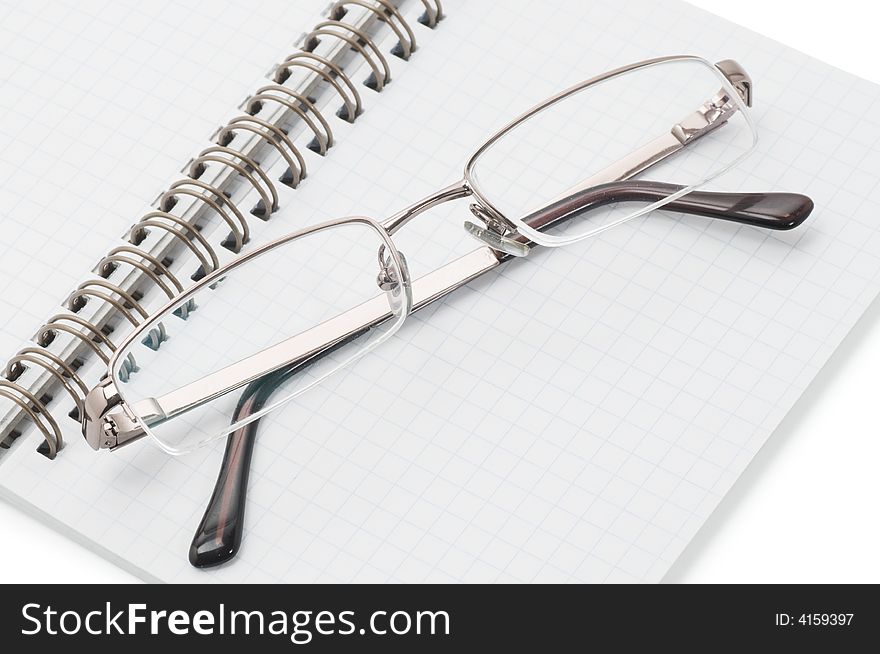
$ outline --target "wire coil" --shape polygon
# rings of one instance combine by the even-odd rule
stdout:
[[[220,246],[238,254],[251,238],[250,215],[266,220],[279,208],[278,182],[295,189],[307,176],[306,161],[284,127],[257,116],[267,104],[277,105],[302,123],[312,136],[308,149],[324,157],[335,143],[330,122],[315,104],[315,100],[284,84],[297,71],[315,76],[315,81],[326,83],[342,103],[335,115],[352,124],[364,109],[357,83],[340,66],[314,51],[323,39],[334,40],[344,45],[365,63],[370,72],[363,85],[379,93],[392,81],[390,64],[375,40],[363,29],[342,20],[351,9],[360,8],[398,39],[391,53],[407,61],[416,49],[416,38],[411,26],[391,0],[339,0],[330,7],[328,18],[316,25],[303,39],[301,49],[285,58],[274,70],[273,82],[259,88],[243,105],[244,113],[232,119],[216,133],[213,145],[201,151],[185,168],[186,176],[170,185],[157,201],[156,209],[142,216],[128,231],[127,242],[109,251],[94,268],[98,276],[81,283],[67,298],[64,311],[42,324],[34,338],[35,346],[24,347],[9,360],[0,381],[0,397],[13,402],[44,436],[38,451],[52,460],[64,446],[60,425],[48,410],[51,395],[38,396],[18,381],[29,367],[48,373],[73,401],[72,417],[81,418],[88,387],[79,371],[83,360],[67,361],[47,349],[61,333],[71,337],[79,352],[84,348],[106,365],[119,347],[112,337],[112,317],[97,324],[78,315],[87,304],[98,301],[112,310],[112,315],[135,328],[150,316],[141,299],[152,288],[158,288],[169,300],[186,289],[184,281],[171,270],[172,260],[156,256],[140,245],[154,232],[191,254],[199,264],[194,280],[220,267],[219,250],[201,232],[200,226],[171,212],[183,198],[198,205],[203,212],[225,225],[230,230]],[[226,192],[201,178],[209,167],[225,167],[259,197],[256,205],[246,210]],[[268,165],[236,146],[239,134],[257,138],[277,154],[286,166],[278,179],[273,181]],[[417,21],[433,29],[444,16],[439,0],[419,0],[425,9]],[[140,276],[140,292],[125,288],[109,279],[119,268]],[[124,378],[137,368],[131,355],[121,362],[119,373]],[[14,432],[0,446],[7,447],[21,432]],[[182,319],[195,308],[192,304],[181,309]]]

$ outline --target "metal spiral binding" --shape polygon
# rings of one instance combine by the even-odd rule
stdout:
[[[348,122],[353,123],[355,119],[363,110],[360,96],[354,84],[340,68],[328,60],[311,52],[306,51],[292,54],[282,62],[275,74],[275,80],[278,84],[282,84],[290,77],[292,68],[299,67],[304,68],[318,75],[335,89],[342,99],[344,104],[343,109],[337,112],[337,116]],[[338,81],[337,77],[343,80],[351,93],[351,97]]]
[[[128,265],[139,270],[144,274],[149,277],[152,282],[164,292],[169,299],[174,297],[175,293],[165,281],[161,275],[167,276],[178,293],[184,290],[183,286],[159,260],[131,246],[123,246],[115,248],[98,263],[98,270],[102,276],[107,277],[122,264]],[[130,252],[141,257],[148,263],[126,256]],[[149,266],[154,266],[156,270]]]
[[[142,242],[149,233],[148,228],[154,228],[166,231],[186,246],[200,262],[205,272],[211,272],[220,266],[216,251],[210,244],[192,224],[174,215],[164,211],[153,211],[142,217],[138,223],[131,228],[129,238],[136,245]],[[170,221],[172,226],[159,219]],[[195,244],[202,245],[202,250]]]
[[[415,33],[392,0],[338,0],[329,8],[329,16],[303,37],[300,51],[287,56],[273,71],[273,80],[244,101],[243,111],[215,133],[215,144],[199,153],[184,169],[186,177],[174,182],[159,197],[154,208],[128,230],[127,243],[114,248],[94,268],[98,276],[79,285],[65,300],[67,312],[55,315],[41,326],[34,337],[35,346],[25,347],[9,360],[0,381],[0,397],[11,401],[37,427],[45,440],[37,450],[52,460],[63,447],[61,428],[46,406],[53,398],[49,392],[33,391],[17,382],[30,366],[45,372],[44,390],[57,383],[75,403],[71,416],[79,418],[88,387],[78,370],[92,353],[106,365],[118,348],[111,335],[118,320],[137,326],[150,315],[141,300],[151,288],[158,288],[169,300],[185,289],[185,282],[171,270],[175,253],[190,253],[200,265],[192,278],[197,279],[220,267],[219,250],[201,233],[206,215],[218,217],[230,230],[221,246],[236,254],[250,241],[249,214],[264,220],[279,208],[279,195],[265,156],[274,152],[287,166],[277,181],[295,189],[307,175],[306,161],[283,125],[297,119],[313,137],[307,148],[323,157],[335,143],[331,126],[309,90],[325,82],[343,103],[336,115],[351,124],[364,110],[358,87],[338,62],[350,52],[364,61],[371,72],[363,85],[380,93],[391,80],[391,66],[369,31],[376,22],[390,29],[398,40],[391,53],[407,61],[416,49]],[[243,181],[260,198],[255,206],[245,211],[225,187],[237,180]],[[418,22],[433,29],[443,17],[440,0],[419,0],[425,9]],[[62,334],[72,338],[66,359],[46,349]],[[285,84],[297,70],[311,76],[306,90]],[[161,324],[147,336],[146,346],[157,348],[166,337]],[[138,368],[131,354],[121,362],[118,374],[125,377]],[[77,314],[90,302],[100,303],[96,318],[88,320]],[[0,447],[7,447],[21,433],[7,430],[0,438]],[[333,57],[315,52],[324,40],[334,44]],[[281,118],[271,121],[257,115],[272,105]],[[191,216],[181,217],[170,212],[187,200]],[[197,307],[192,304],[180,308],[178,316],[184,319]],[[161,247],[150,250],[143,244],[152,234]],[[109,281],[117,271],[127,272],[122,282]],[[213,179],[203,179],[209,170],[224,171]],[[354,22],[341,20],[359,13]]]
[[[425,6],[425,11],[419,19],[420,23],[428,27],[433,29],[444,16],[440,0],[421,0],[423,5]]]
[[[246,100],[245,109],[249,115],[255,115],[261,111],[265,102],[277,102],[291,111],[301,119],[313,133],[314,137],[308,146],[309,149],[323,156],[333,144],[333,135],[329,124],[323,116],[306,97],[283,85],[273,84],[259,88],[255,94]],[[292,100],[276,95],[272,92],[283,93],[289,96]],[[312,114],[317,120],[317,124],[312,117]]]
[[[279,126],[254,116],[246,114],[232,119],[227,125],[218,132],[217,143],[222,146],[228,146],[233,139],[235,130],[244,129],[258,135],[277,151],[287,164],[287,169],[281,178],[281,182],[295,189],[306,174],[306,163],[299,150],[285,132]],[[265,131],[258,129],[262,127]]]
[[[25,388],[6,379],[0,379],[0,396],[12,401],[19,406],[43,434],[44,442],[37,450],[52,460],[63,446],[63,440],[60,428],[58,424],[48,411],[46,405],[50,399],[38,398]],[[48,428],[44,422],[44,418],[49,424]],[[9,446],[5,440],[4,445]]]
[[[55,338],[58,332],[65,332],[78,338],[91,349],[105,364],[110,362],[110,357],[100,348],[101,344],[106,345],[112,354],[117,349],[110,339],[101,331],[96,328],[90,323],[75,315],[69,314],[60,314],[51,318],[41,329],[36,338],[37,343],[43,347],[47,347]],[[84,326],[91,336],[75,328]],[[74,323],[73,327],[65,323]]]
[[[222,219],[228,225],[235,243],[232,252],[238,252],[244,244],[250,240],[250,227],[236,204],[230,201],[222,191],[216,187],[194,178],[175,181],[159,199],[159,208],[163,211],[170,211],[177,203],[179,197],[185,195],[196,199],[214,210]],[[235,215],[235,220],[227,213],[225,206]],[[208,196],[196,189],[208,191]],[[165,274],[169,274],[168,268],[164,268]]]
[[[380,5],[373,4],[368,0],[336,0],[330,11],[330,17],[334,20],[339,20],[346,15],[349,6],[357,6],[372,12],[378,19],[386,23],[398,38],[398,43],[391,52],[407,61],[417,48],[414,34],[411,28],[395,6],[388,0],[372,0]]]
[[[44,348],[48,347],[54,340],[58,332],[63,332],[74,336],[98,356],[104,364],[109,364],[111,355],[118,349],[109,336],[89,322],[74,314],[59,314],[51,318],[43,325],[35,338],[37,344]],[[134,359],[130,355],[122,361],[120,373],[125,377],[137,368]],[[102,262],[107,260],[116,251],[123,251],[129,248],[125,246],[113,250]],[[105,346],[111,352],[108,354],[102,350],[101,345]],[[75,327],[82,327],[86,329],[85,333]],[[74,323],[72,326],[66,323]]]
[[[346,42],[363,57],[372,70],[370,77],[365,81],[365,85],[378,92],[382,91],[385,85],[391,81],[391,72],[388,62],[373,40],[362,31],[346,23],[336,20],[329,20],[320,23],[305,37],[303,49],[308,52],[312,52],[320,41],[318,37],[325,36],[332,37]],[[365,47],[369,47],[370,53]]]
[[[137,326],[139,322],[130,311],[129,306],[133,309],[145,320],[149,315],[134,296],[122,288],[103,279],[92,279],[83,283],[69,296],[67,303],[68,309],[74,312],[79,312],[92,297],[113,305],[119,313],[127,319],[133,326]],[[121,299],[108,295],[106,291],[118,295]]]

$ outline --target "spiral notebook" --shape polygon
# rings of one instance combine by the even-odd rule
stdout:
[[[256,12],[233,2],[148,7],[129,2],[0,6],[0,108],[7,117],[0,131],[0,352],[8,362],[0,389],[0,494],[144,579],[162,581],[659,581],[880,289],[878,178],[880,162],[880,89],[677,0],[466,3],[430,0],[368,0],[331,4],[266,2]],[[811,194],[818,208],[803,230],[777,234],[668,214],[645,217],[571,248],[532,253],[416,315],[379,352],[277,416],[263,430],[253,460],[244,548],[232,564],[206,571],[190,568],[185,554],[216,477],[223,445],[176,459],[142,443],[110,453],[89,450],[76,423],[78,397],[102,375],[104,359],[133,323],[208,270],[275,236],[327,218],[360,213],[382,218],[454,178],[474,145],[509,118],[562,87],[624,63],[673,52],[739,60],[754,78],[759,152],[714,185],[721,190],[788,190]],[[400,249],[426,271],[476,247],[460,226],[467,207],[450,204],[435,217],[401,233]]]

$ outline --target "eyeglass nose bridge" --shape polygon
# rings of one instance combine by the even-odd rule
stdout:
[[[512,238],[519,233],[514,224],[474,192],[469,178],[466,173],[465,178],[422,199],[391,216],[382,223],[388,234],[392,236],[417,216],[430,209],[450,201],[470,197],[474,198],[478,201],[470,205],[470,210],[474,217],[483,223],[485,227],[469,221],[464,222],[464,229],[475,238],[491,248],[510,256],[523,257],[529,253],[529,246],[523,241]]]

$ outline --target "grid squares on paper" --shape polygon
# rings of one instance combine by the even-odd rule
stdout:
[[[140,2],[58,2],[0,3],[0,35],[5,46],[0,51],[0,110],[5,118],[0,131],[0,172],[4,181],[0,188],[0,296],[5,310],[0,313],[0,351],[9,356],[49,316],[55,313],[64,293],[73,289],[130,224],[147,211],[151,201],[245,94],[270,61],[286,49],[297,34],[285,25],[305,23],[313,14],[309,8],[281,5],[265,8],[275,16],[263,16],[238,3],[224,2],[207,9],[197,3],[161,2],[145,7]]]
[[[101,459],[75,441],[53,465],[20,448],[3,468],[2,485],[112,551],[125,552],[143,576],[170,581],[657,581],[665,572],[879,290],[876,178],[864,171],[880,170],[880,92],[874,87],[680,2],[554,2],[446,3],[449,16],[434,32],[417,31],[422,46],[305,185],[291,194],[282,220],[269,222],[259,238],[269,238],[297,224],[353,213],[382,217],[453,179],[474,145],[500,123],[561,87],[617,65],[673,51],[740,60],[755,77],[760,148],[747,162],[715,183],[721,189],[807,191],[817,202],[816,214],[800,231],[778,234],[693,218],[653,214],[566,250],[536,251],[410,318],[398,334],[354,368],[272,418],[262,430],[253,465],[245,547],[233,565],[206,573],[190,569],[184,554],[210,491],[221,452],[217,448],[174,460],[140,445]],[[432,213],[401,234],[400,244],[416,274],[474,246],[458,230],[468,211],[460,203]],[[844,122],[823,120],[837,111],[847,114]],[[791,105],[808,109],[792,118]]]

